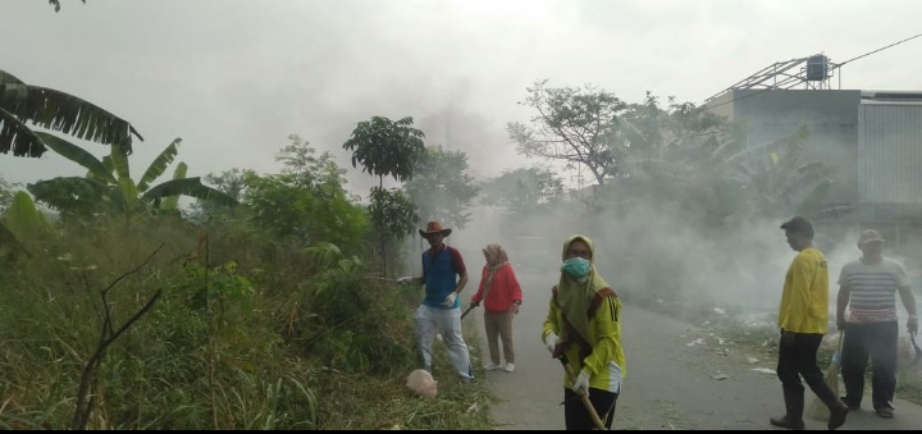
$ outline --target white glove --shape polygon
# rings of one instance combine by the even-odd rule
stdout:
[[[453,291],[446,297],[442,304],[447,307],[453,307],[457,297],[457,293]]]
[[[578,394],[588,394],[589,383],[591,376],[585,370],[581,370],[576,380],[573,385],[572,390]]]
[[[415,278],[412,276],[404,276],[397,279],[396,282],[401,284],[410,282]]]
[[[558,337],[555,333],[551,332],[547,336],[544,341],[546,345],[549,352],[553,355],[558,341]]]

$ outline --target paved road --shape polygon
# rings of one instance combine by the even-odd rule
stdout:
[[[749,430],[772,429],[767,418],[784,413],[780,385],[775,374],[758,372],[754,368],[774,368],[775,359],[751,362],[748,355],[732,348],[724,352],[714,336],[709,332],[666,316],[629,305],[624,305],[622,332],[627,359],[627,376],[622,395],[617,404],[615,429],[656,429]],[[514,326],[517,357],[515,373],[496,371],[483,374],[502,401],[492,408],[493,417],[500,425],[498,429],[530,430],[535,429],[564,430],[561,401],[563,372],[559,362],[553,361],[540,340],[540,332],[555,275],[541,279],[540,275],[520,273],[525,301]],[[868,410],[851,413],[843,430],[865,429],[882,430],[918,429],[922,426],[922,407],[901,401],[896,403],[896,418],[889,420],[881,419]],[[807,429],[826,429],[825,422],[807,420]],[[482,310],[476,310],[466,321],[475,320],[482,327]],[[703,339],[704,345],[687,345],[699,338]],[[808,407],[813,398],[812,393],[807,392]],[[486,358],[485,341],[480,343]],[[730,377],[720,380],[714,378],[721,375]]]

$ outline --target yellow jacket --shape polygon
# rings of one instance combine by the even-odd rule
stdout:
[[[827,261],[823,252],[813,246],[798,253],[792,262],[786,275],[780,306],[777,325],[780,329],[797,333],[818,334],[825,334],[828,330],[829,291]]]
[[[590,329],[587,338],[591,345],[591,354],[580,363],[580,345],[574,341],[569,347],[565,353],[571,368],[576,376],[583,368],[591,375],[590,387],[620,394],[622,380],[626,377],[626,363],[620,335],[620,320],[621,304],[617,296],[607,296],[589,320]],[[563,319],[553,297],[550,302],[549,311],[542,331],[542,342],[552,332],[559,336],[563,326]],[[566,377],[564,372],[565,387],[569,388],[573,385]]]

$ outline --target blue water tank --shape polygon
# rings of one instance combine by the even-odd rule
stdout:
[[[807,59],[806,76],[806,81],[822,81],[828,79],[828,58],[824,55],[821,54],[812,56]]]

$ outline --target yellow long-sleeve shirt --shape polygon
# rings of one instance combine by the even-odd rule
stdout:
[[[626,363],[620,335],[620,319],[621,303],[617,297],[606,297],[604,301],[596,310],[593,317],[589,318],[590,334],[586,338],[592,347],[592,353],[580,364],[580,346],[577,342],[573,342],[565,353],[570,366],[576,375],[584,369],[591,374],[590,387],[620,394],[622,380],[626,377]],[[556,303],[552,297],[542,334],[542,342],[551,332],[560,336],[560,331],[564,326],[563,319]],[[570,388],[572,384],[564,372],[564,381],[565,387]]]
[[[801,251],[793,260],[786,275],[780,306],[777,326],[781,329],[798,333],[826,334],[828,327],[829,291],[827,262],[824,253],[815,247],[810,247]]]

